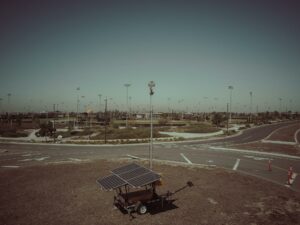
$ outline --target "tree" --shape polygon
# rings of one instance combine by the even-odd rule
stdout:
[[[220,113],[216,113],[213,115],[212,122],[213,124],[217,126],[221,126],[219,125],[226,120],[226,117],[224,116]]]
[[[37,135],[42,137],[47,136],[48,136],[52,137],[55,133],[56,129],[55,128],[54,129],[52,123],[50,121],[46,124],[47,123],[40,124],[40,129],[37,133]]]

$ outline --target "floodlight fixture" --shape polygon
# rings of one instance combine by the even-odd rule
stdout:
[[[148,86],[150,90],[150,95],[153,95],[154,94],[154,90],[153,89],[155,86],[155,82],[154,81],[150,81],[148,84]]]

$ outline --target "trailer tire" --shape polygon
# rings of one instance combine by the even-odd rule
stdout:
[[[141,204],[138,206],[137,212],[142,215],[146,213],[147,211],[147,207],[145,205]]]

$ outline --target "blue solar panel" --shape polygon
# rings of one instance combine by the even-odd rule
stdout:
[[[136,188],[150,184],[160,179],[161,176],[151,170],[141,166],[134,163],[131,164],[127,165],[126,165],[113,170],[112,171],[113,175],[108,176],[101,179],[97,181],[103,189],[108,190],[115,189],[122,186],[127,185],[129,185]]]

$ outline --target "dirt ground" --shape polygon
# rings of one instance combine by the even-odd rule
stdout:
[[[82,164],[61,164],[29,167],[20,169],[0,169],[0,225],[48,225],[52,224],[59,225],[68,225],[85,224],[92,225],[101,224],[105,225],[116,224],[181,224],[209,224],[213,225],[224,224],[232,225],[239,224],[248,225],[300,224],[300,194],[292,191],[286,187],[280,186],[252,177],[220,169],[187,168],[179,166],[154,165],[154,170],[161,173],[163,178],[163,185],[158,191],[162,193],[167,190],[173,191],[182,187],[188,181],[192,181],[194,186],[180,191],[173,197],[175,201],[163,210],[158,206],[151,208],[150,212],[145,215],[135,215],[133,220],[127,215],[112,207],[113,192],[104,192],[96,185],[96,179],[109,174],[110,170],[129,162],[96,161]]]

